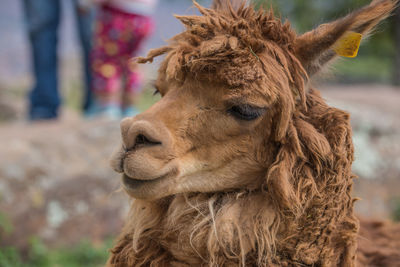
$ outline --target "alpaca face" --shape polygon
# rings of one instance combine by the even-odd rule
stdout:
[[[276,192],[277,196],[295,195],[289,169],[294,164],[286,164],[288,153],[295,153],[297,158],[304,158],[303,148],[308,147],[304,142],[300,144],[301,137],[311,145],[315,139],[307,139],[307,135],[319,135],[314,127],[306,127],[300,122],[306,118],[307,108],[307,79],[319,71],[321,67],[337,56],[336,46],[349,33],[367,34],[381,20],[390,14],[398,1],[384,0],[373,2],[368,6],[344,18],[321,26],[316,29],[299,36],[293,31],[288,23],[283,23],[270,12],[257,12],[251,7],[241,6],[236,10],[229,6],[228,1],[216,1],[215,10],[204,8],[195,3],[202,16],[176,16],[187,27],[184,32],[174,37],[168,46],[150,51],[148,58],[139,58],[139,63],[149,62],[159,55],[167,54],[160,67],[156,86],[163,98],[147,111],[133,118],[126,119],[121,123],[122,145],[113,156],[111,163],[114,169],[123,174],[123,186],[130,195],[136,198],[152,200],[179,193],[226,191],[240,189],[269,189],[269,193]],[[281,147],[291,152],[281,153],[280,159],[274,159]],[[280,168],[270,168],[274,161],[280,161]],[[303,136],[298,135],[303,131]]]
[[[270,164],[274,154],[276,145],[270,141],[272,121],[276,113],[272,97],[251,87],[231,89],[225,87],[196,82],[189,79],[181,85],[176,84],[168,85],[160,78],[157,83],[157,88],[163,96],[161,100],[143,113],[133,118],[124,119],[121,123],[123,146],[113,155],[112,166],[117,171],[123,173],[122,184],[129,195],[141,199],[155,199],[183,192],[213,192],[247,188],[254,189],[261,186],[266,168]]]

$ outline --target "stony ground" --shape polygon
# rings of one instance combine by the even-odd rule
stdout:
[[[377,85],[369,86],[353,86],[332,86],[324,87],[322,93],[331,104],[342,108],[350,112],[354,134],[353,140],[355,145],[355,161],[353,165],[353,170],[360,178],[356,182],[354,195],[362,199],[356,203],[357,212],[367,217],[383,218],[394,217],[396,211],[399,217],[400,198],[400,89]]]
[[[102,120],[89,121],[81,118],[72,111],[66,110],[59,122],[29,123],[23,120],[23,103],[9,99],[3,95],[0,99],[0,111],[3,121],[0,125],[0,230],[0,241],[24,249],[27,245],[27,239],[32,236],[37,236],[48,244],[73,244],[79,240],[86,239],[96,242],[117,234],[128,209],[129,201],[119,189],[119,177],[108,167],[108,158],[120,139],[118,122]],[[367,217],[389,217],[396,204],[396,199],[400,199],[400,90],[382,86],[358,87],[329,86],[324,88],[322,93],[332,105],[341,107],[351,112],[356,148],[356,161],[353,168],[361,178],[356,182],[355,195],[364,199],[357,204],[357,212]],[[3,119],[13,119],[7,123]]]
[[[58,123],[44,123],[30,124],[26,123],[6,124],[0,126],[0,138],[1,142],[0,157],[0,211],[3,218],[0,222],[6,231],[0,233],[1,242],[25,249],[28,244],[27,240],[33,236],[38,237],[46,243],[52,245],[62,245],[73,244],[84,239],[88,239],[94,242],[99,242],[116,234],[122,225],[122,220],[128,208],[129,201],[119,189],[119,176],[112,172],[108,165],[108,159],[114,147],[119,142],[118,122],[96,121],[83,121],[69,114],[64,120]]]

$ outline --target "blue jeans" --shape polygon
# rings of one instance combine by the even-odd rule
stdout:
[[[51,119],[57,117],[59,108],[61,102],[58,87],[57,41],[58,41],[57,33],[60,20],[61,5],[59,0],[23,0],[27,25],[32,52],[33,66],[33,70],[35,81],[34,87],[29,94],[30,105],[29,108],[29,116],[31,120],[42,119]],[[92,24],[94,15],[92,11],[84,13],[78,11],[77,0],[73,0],[76,11],[78,30],[82,48],[85,72],[85,90],[84,99],[82,107],[85,111],[89,108],[92,99],[91,90],[91,75],[89,55],[91,50],[92,28]]]

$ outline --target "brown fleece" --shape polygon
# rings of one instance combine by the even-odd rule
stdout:
[[[166,54],[159,71],[159,79],[175,86],[191,81],[204,84],[222,84],[228,88],[240,90],[255,84],[272,89],[273,99],[277,99],[276,114],[271,123],[272,136],[264,143],[273,146],[273,155],[258,155],[265,171],[259,188],[230,190],[206,193],[191,192],[172,195],[155,201],[134,200],[129,218],[111,253],[108,266],[119,266],[355,266],[359,222],[353,213],[352,182],[353,143],[348,113],[327,105],[318,92],[308,86],[309,77],[319,70],[321,66],[334,57],[331,48],[348,30],[366,33],[395,8],[396,1],[378,1],[337,21],[300,36],[295,33],[288,22],[283,23],[275,17],[272,11],[256,10],[235,0],[232,6],[225,1],[214,1],[213,9],[207,9],[195,3],[202,16],[176,16],[187,27],[184,32],[175,36],[167,46],[150,51],[147,57],[138,59],[139,63],[151,62],[155,57]],[[375,259],[368,248],[361,247],[359,264],[376,264],[383,261],[384,256]],[[400,253],[394,248],[390,255],[394,261]],[[272,164],[266,159],[275,158]]]

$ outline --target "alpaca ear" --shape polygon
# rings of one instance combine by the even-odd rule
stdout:
[[[350,52],[349,58],[355,56],[358,50],[361,35],[368,35],[375,26],[382,20],[389,16],[396,7],[398,0],[373,0],[370,5],[352,13],[345,17],[330,23],[320,25],[319,27],[298,37],[295,42],[295,51],[296,55],[303,65],[310,77],[316,73],[327,63],[339,54]]]

